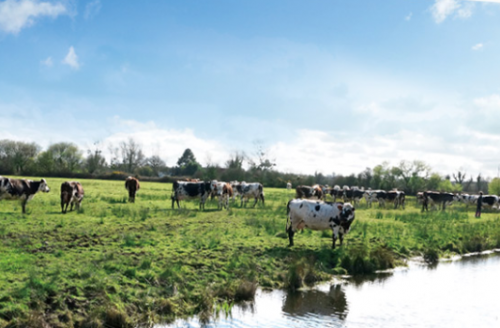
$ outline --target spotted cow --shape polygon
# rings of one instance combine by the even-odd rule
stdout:
[[[332,230],[332,248],[335,248],[336,239],[340,239],[340,245],[342,245],[344,235],[347,234],[355,217],[355,208],[349,203],[338,203],[322,202],[309,200],[293,199],[288,202],[287,207],[287,222],[286,229],[289,239],[289,247],[294,245],[293,238],[296,231],[300,229],[307,228],[314,230]]]
[[[245,199],[245,203],[248,202],[249,198],[254,198],[255,200],[253,207],[257,204],[258,200],[261,200],[263,205],[265,204],[265,200],[264,196],[263,185],[257,182],[251,183],[242,182],[236,186],[236,190],[240,196],[241,202],[241,207],[243,207],[244,201]]]
[[[218,208],[220,209],[224,208],[229,209],[229,199],[234,196],[233,195],[233,189],[230,183],[223,182],[221,181],[220,181],[215,180],[211,181],[211,197],[217,197],[218,199]]]
[[[62,213],[67,213],[67,208],[71,203],[70,211],[72,211],[74,205],[77,211],[79,209],[84,196],[84,191],[82,186],[80,182],[70,181],[66,181],[61,184],[61,209]]]
[[[189,200],[200,199],[200,203],[199,208],[204,209],[207,198],[211,195],[212,191],[210,182],[195,182],[175,181],[173,184],[173,195],[171,196],[172,202],[172,208],[174,208],[175,201],[180,209],[179,200]]]
[[[26,179],[13,179],[5,177],[0,177],[0,200],[4,199],[9,200],[20,200],[22,208],[22,214],[26,213],[26,206],[27,202],[31,200],[35,195],[38,191],[45,192],[49,192],[50,190],[45,179],[41,179],[40,181],[34,181]]]

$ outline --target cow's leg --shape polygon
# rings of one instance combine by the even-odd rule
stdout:
[[[260,193],[260,197],[262,201],[263,207],[265,204],[265,200],[263,192],[261,195]]]
[[[252,207],[253,209],[255,207],[258,201],[258,197],[255,197],[255,199],[254,203]]]
[[[73,211],[74,202],[71,202],[70,209],[70,211]]]
[[[339,232],[339,236],[340,246],[342,246],[343,242],[344,235],[342,234],[344,233]]]
[[[295,233],[292,228],[291,225],[288,230],[289,243],[288,247],[292,247],[294,244],[293,240],[294,234]]]
[[[26,206],[27,200],[22,200],[21,204],[22,206],[22,213],[25,214],[26,212]]]
[[[64,202],[61,198],[61,212],[64,213],[65,213],[64,206]]]
[[[335,249],[336,237],[336,235],[334,231],[332,231],[332,249]]]

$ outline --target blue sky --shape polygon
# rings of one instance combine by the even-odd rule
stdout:
[[[61,141],[71,141],[86,149],[98,141],[104,150],[130,137],[141,143],[147,155],[158,154],[172,166],[188,146],[201,162],[223,164],[231,152],[243,151],[252,156],[257,141],[267,148],[281,170],[299,173],[356,173],[385,161],[395,166],[402,160],[424,160],[440,173],[445,174],[461,169],[473,174],[496,176],[500,158],[500,64],[500,1],[423,0],[419,1],[333,1],[74,1],[0,0],[0,138],[35,141],[44,146]]]

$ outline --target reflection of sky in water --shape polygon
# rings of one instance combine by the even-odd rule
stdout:
[[[461,327],[500,327],[500,282],[500,255],[492,257],[476,257],[448,263],[441,263],[434,269],[412,263],[409,270],[398,270],[393,274],[369,279],[362,283],[351,281],[346,284],[333,286],[323,285],[311,290],[287,294],[281,291],[266,292],[258,291],[255,304],[242,307],[234,307],[231,318],[225,319],[223,313],[218,322],[209,324],[208,327],[396,327],[448,327],[452,328]],[[197,320],[177,322],[169,327],[201,327]]]

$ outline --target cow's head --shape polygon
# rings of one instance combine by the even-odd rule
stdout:
[[[50,190],[45,179],[41,179],[40,184],[38,190],[39,191],[45,192],[49,192]]]

